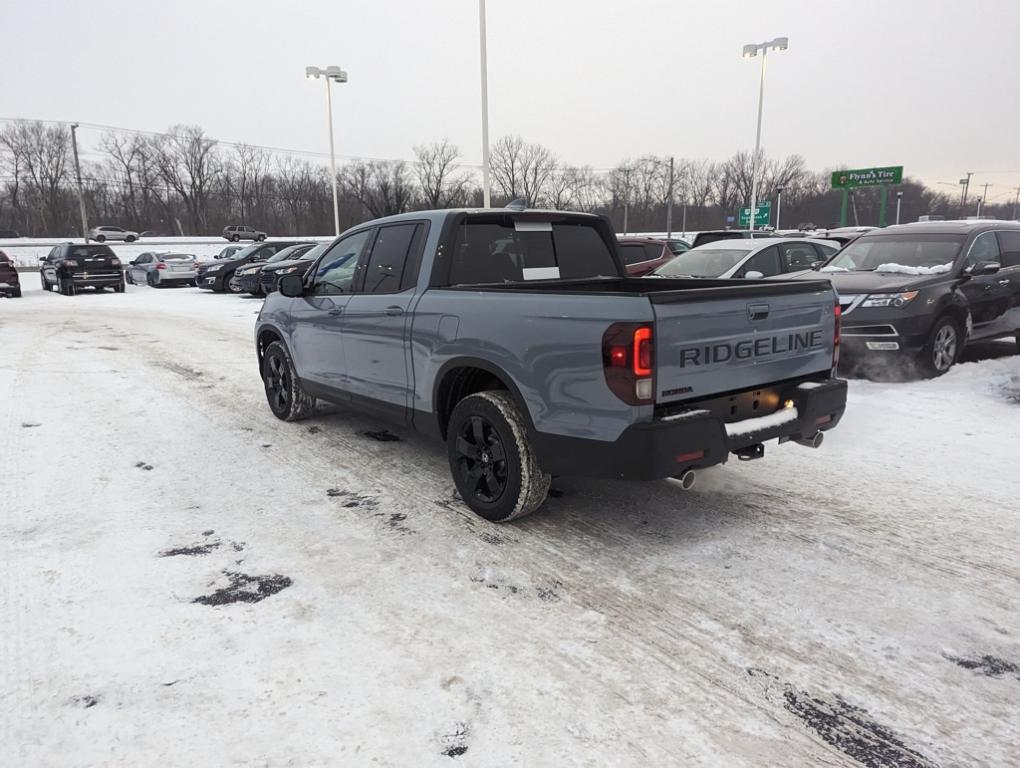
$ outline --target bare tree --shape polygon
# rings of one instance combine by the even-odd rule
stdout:
[[[557,162],[551,151],[539,144],[525,142],[520,136],[508,136],[500,138],[493,146],[490,158],[492,176],[506,199],[524,198],[529,205],[537,206],[545,202],[548,186],[557,167]]]
[[[434,209],[462,206],[466,205],[472,176],[465,173],[458,173],[456,161],[460,158],[460,150],[446,139],[439,141],[413,147],[416,157],[414,170],[421,192],[424,204]]]
[[[19,121],[5,131],[0,138],[4,146],[12,155],[24,184],[26,202],[34,212],[40,231],[64,231],[70,224],[70,212],[66,204],[69,192],[65,187],[70,151],[70,139],[68,130],[62,125],[48,126],[39,121]]]
[[[193,231],[203,233],[208,231],[209,194],[213,183],[221,172],[222,164],[215,151],[216,141],[206,138],[202,129],[197,126],[173,126],[165,136],[156,137],[149,142],[155,164],[162,179],[183,201]]]

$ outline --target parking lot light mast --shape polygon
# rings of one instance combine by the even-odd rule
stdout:
[[[902,191],[896,191],[896,216],[895,223],[900,225],[901,204],[903,193]]]
[[[491,201],[490,158],[488,115],[487,53],[487,41],[485,0],[479,0],[480,71],[481,81],[481,117],[482,139],[483,207],[489,209]]]
[[[311,79],[325,78],[329,135],[331,179],[334,218],[335,236],[340,234],[336,167],[334,141],[333,116],[331,94],[331,82],[346,83],[348,79],[347,72],[336,66],[329,66],[323,69],[309,65],[306,69],[306,78]]]
[[[773,40],[758,44],[748,44],[743,46],[743,58],[752,58],[761,53],[760,83],[758,104],[756,137],[754,152],[752,159],[752,184],[749,221],[750,235],[753,237],[757,207],[757,181],[761,134],[766,64],[768,50],[779,51],[788,49],[788,37],[778,37]]]
[[[777,206],[775,224],[775,229],[778,233],[780,226],[781,202],[782,194],[784,190],[784,186],[779,186],[776,188],[777,198]]]
[[[76,178],[77,194],[79,203],[82,231],[84,242],[88,243],[89,239],[87,217],[83,191],[82,181],[77,143],[76,138],[76,131],[79,127],[79,123],[72,123],[70,126]]]

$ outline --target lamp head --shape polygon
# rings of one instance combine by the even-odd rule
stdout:
[[[751,58],[757,56],[758,50],[758,46],[754,44],[743,45],[743,52],[742,54],[743,58]]]
[[[788,48],[788,37],[777,37],[769,44],[772,50],[776,51],[787,50]]]
[[[305,69],[306,78],[311,79],[318,79],[322,73],[318,67],[311,66],[307,66]]]

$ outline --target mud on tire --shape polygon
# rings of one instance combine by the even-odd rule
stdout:
[[[282,342],[274,341],[266,348],[261,364],[261,373],[268,403],[274,414],[280,419],[286,421],[296,421],[309,417],[315,409],[316,399],[305,393],[298,379],[290,356]]]
[[[460,496],[475,513],[491,522],[508,522],[536,511],[547,497],[551,476],[543,471],[528,440],[525,419],[510,394],[504,391],[486,391],[470,395],[459,402],[454,409],[449,422],[447,434],[448,457],[453,478]]]

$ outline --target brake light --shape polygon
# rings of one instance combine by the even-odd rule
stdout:
[[[120,267],[121,266],[121,262],[118,258],[115,258],[111,259],[111,265],[116,267]]]
[[[157,263],[155,268],[158,270],[163,270],[167,269],[167,265],[165,263],[159,262],[161,263]]]
[[[645,326],[635,330],[633,336],[633,361],[632,366],[635,377],[652,376],[652,328]]]
[[[78,261],[73,259],[67,259],[63,261],[63,266],[68,267],[78,267]]]
[[[633,405],[650,404],[654,399],[654,380],[652,376],[654,360],[654,335],[652,326],[638,323],[615,323],[604,332],[602,347],[604,372],[609,389],[626,403]]]
[[[832,364],[833,375],[835,375],[836,369],[838,365],[841,336],[841,307],[837,294],[834,307],[834,340]]]

